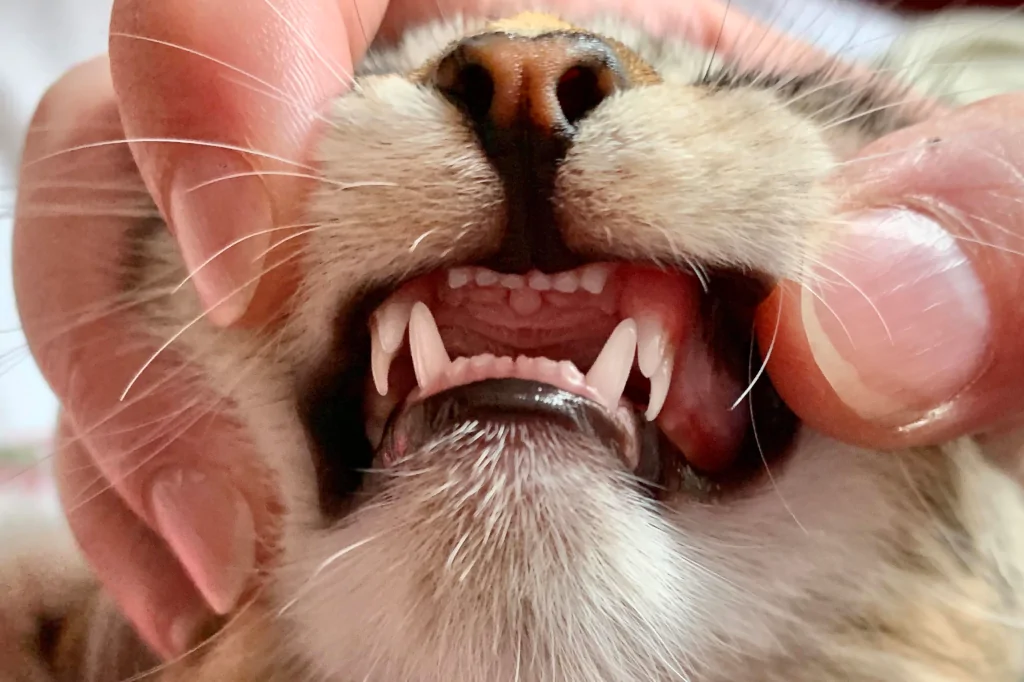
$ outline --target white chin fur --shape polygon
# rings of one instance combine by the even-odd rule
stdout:
[[[685,679],[732,650],[767,656],[777,644],[774,632],[800,627],[800,615],[787,606],[788,595],[826,587],[836,575],[878,562],[870,538],[889,529],[894,511],[881,493],[877,457],[811,435],[800,439],[797,472],[743,500],[720,507],[681,502],[668,517],[621,482],[584,464],[559,468],[537,483],[525,466],[516,481],[530,488],[528,497],[514,499],[508,479],[501,504],[462,497],[471,486],[483,484],[468,473],[472,461],[442,461],[435,469],[399,479],[388,497],[324,532],[293,528],[288,539],[288,566],[280,572],[280,600],[288,602],[287,617],[298,629],[296,640],[321,670],[339,672],[372,682],[446,682],[490,679],[529,682],[622,682]]]

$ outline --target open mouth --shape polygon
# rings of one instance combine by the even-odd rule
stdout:
[[[365,319],[369,334],[369,366],[363,368],[362,427],[371,455],[356,458],[368,467],[393,467],[439,432],[476,420],[538,420],[592,435],[617,454],[621,465],[657,497],[694,485],[703,493],[728,489],[749,481],[786,450],[796,429],[796,419],[776,395],[765,374],[754,381],[762,361],[752,335],[754,309],[766,292],[741,276],[701,279],[695,275],[624,262],[597,262],[559,273],[505,274],[477,266],[447,268],[413,278],[395,289]]]

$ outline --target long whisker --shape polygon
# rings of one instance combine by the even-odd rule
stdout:
[[[307,234],[318,227],[320,223],[298,223],[288,225],[278,226],[258,231],[239,237],[220,249],[201,263],[172,289],[170,293],[177,293],[201,271],[222,255],[231,249],[251,239],[273,233],[300,228],[315,228],[311,230],[302,229],[298,234]],[[257,255],[257,261],[269,253],[273,247]],[[298,235],[291,235],[277,243],[280,244]]]
[[[78,145],[42,156],[25,164],[26,168],[33,167],[50,160],[76,152],[127,144],[175,144],[222,149],[260,157],[291,165],[313,172],[318,171],[315,167],[292,160],[278,155],[230,144],[199,140],[178,138],[143,137],[141,138],[130,138],[102,141]]]
[[[331,179],[319,174],[307,173],[300,173],[288,171],[269,171],[255,170],[251,171],[238,172],[220,176],[203,182],[186,189],[186,192],[192,192],[219,182],[243,177],[258,176],[280,176],[314,180],[318,182],[344,190],[368,187],[396,187],[397,183],[385,181],[344,182]]]
[[[767,475],[775,492],[786,511],[803,533],[808,534],[806,527],[799,521],[789,504],[781,492],[767,460],[756,425],[756,417],[752,400],[748,402],[749,411],[751,420],[751,428],[757,448]],[[750,348],[748,364],[748,375],[752,367],[755,345],[752,340]],[[774,344],[774,337],[778,330],[778,324],[772,338]],[[780,304],[780,312],[782,307]]]
[[[252,277],[218,301],[209,310],[205,310],[186,324],[169,339],[163,343],[160,347],[143,365],[134,375],[120,396],[120,400],[123,401],[133,386],[149,366],[169,347],[189,330],[208,316],[209,312],[249,286],[257,282],[270,271],[280,267],[297,257],[292,255],[270,266],[263,271]]]
[[[751,393],[759,379],[765,372],[776,343],[777,335],[781,324],[782,306],[780,305],[772,338],[759,369],[753,378],[748,381],[748,386],[734,402],[730,407],[730,411],[736,409]],[[756,338],[756,330],[752,330],[752,348],[756,345],[753,339]]]

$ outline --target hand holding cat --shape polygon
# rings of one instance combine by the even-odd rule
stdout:
[[[36,114],[25,155],[15,241],[15,279],[29,344],[64,405],[58,475],[73,529],[101,578],[150,643],[167,656],[181,651],[212,613],[228,611],[251,582],[254,569],[274,551],[274,487],[250,456],[240,431],[217,412],[215,397],[198,394],[173,352],[163,353],[134,384],[130,400],[120,401],[121,392],[156,349],[132,336],[123,309],[66,325],[115,293],[113,260],[119,237],[135,220],[36,214],[31,206],[87,204],[88,192],[50,187],[39,180],[49,177],[138,183],[133,161],[175,234],[211,318],[223,325],[258,323],[273,314],[286,266],[261,255],[290,232],[271,228],[300,222],[298,207],[309,181],[287,175],[308,153],[324,102],[347,87],[348,75],[377,29],[385,33],[443,12],[490,7],[474,0],[345,2],[338,0],[116,1],[109,56],[78,67],[51,89]],[[925,443],[1011,424],[1024,410],[1018,385],[1024,378],[1020,336],[1024,270],[1018,263],[1024,227],[1024,96],[1008,96],[944,114],[872,144],[841,171],[848,185],[839,243],[820,266],[822,286],[811,290],[789,283],[780,286],[758,317],[772,380],[804,421],[838,437],[880,447]],[[685,16],[669,1],[644,3],[644,22],[755,62],[768,58],[815,62],[815,52],[762,37],[764,28],[710,0],[688,4]],[[133,142],[129,151],[119,144],[50,158],[51,153],[126,136],[133,140],[186,139],[220,145]],[[593,10],[622,5],[614,0],[561,0],[560,7]],[[197,185],[233,173],[233,181]],[[223,147],[261,150],[258,156]]]

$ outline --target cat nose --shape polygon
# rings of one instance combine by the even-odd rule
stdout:
[[[478,128],[502,130],[523,129],[564,140],[570,139],[580,121],[612,94],[624,87],[626,79],[616,54],[608,44],[596,36],[584,33],[561,32],[531,37],[494,33],[472,36],[461,41],[442,58],[433,72],[434,85],[452,102],[461,108]]]
[[[528,36],[495,32],[469,37],[459,42],[439,61],[429,78],[440,93],[463,111],[484,155],[488,158],[504,185],[505,231],[497,251],[477,264],[505,273],[524,273],[534,269],[549,273],[572,269],[585,261],[566,244],[554,200],[559,166],[573,143],[580,122],[610,96],[628,85],[618,56],[609,44],[590,33],[562,31]]]

